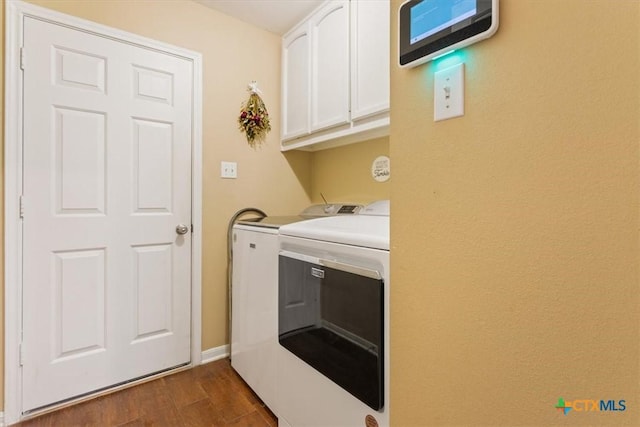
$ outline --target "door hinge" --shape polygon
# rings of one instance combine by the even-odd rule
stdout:
[[[22,194],[19,198],[19,214],[20,218],[24,218],[24,197]]]
[[[23,366],[24,362],[24,348],[23,343],[20,343],[19,346],[19,365],[22,366]]]
[[[20,49],[20,69],[23,70],[25,69],[26,59],[25,49],[26,48],[22,47]]]
[[[192,223],[191,225],[191,233],[195,232],[194,231],[194,227]]]

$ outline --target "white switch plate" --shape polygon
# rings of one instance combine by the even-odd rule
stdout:
[[[460,116],[464,116],[464,64],[460,63],[451,67],[436,72],[434,78],[434,121],[438,121]]]
[[[235,162],[230,162],[222,161],[221,164],[221,178],[229,178],[233,179],[237,178],[237,163]]]

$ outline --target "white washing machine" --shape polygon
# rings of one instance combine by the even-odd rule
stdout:
[[[238,221],[231,230],[232,250],[231,323],[231,365],[262,400],[275,414],[279,415],[279,407],[277,399],[277,358],[280,350],[278,343],[278,231],[281,226],[320,217],[337,215],[346,216],[357,214],[363,206],[355,204],[327,204],[310,206],[297,216],[277,216]]]
[[[287,225],[280,228],[278,323],[278,339],[280,347],[277,353],[278,417],[280,426],[388,426],[389,420],[389,201],[382,201],[368,206],[359,215],[316,219]]]

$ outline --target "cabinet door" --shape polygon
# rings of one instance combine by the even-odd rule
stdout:
[[[309,24],[303,24],[295,31],[283,38],[282,63],[282,139],[285,140],[308,134],[309,130],[310,80],[310,57],[311,59]]]
[[[311,130],[315,131],[349,122],[349,2],[345,0],[329,2],[315,13],[311,20],[312,44],[312,63]]]
[[[390,5],[388,0],[378,0],[374,1],[351,1],[352,48],[351,57],[351,119],[354,120],[389,110],[390,54]]]

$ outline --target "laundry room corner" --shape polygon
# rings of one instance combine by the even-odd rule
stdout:
[[[388,200],[390,196],[391,176],[387,176],[384,181],[376,180],[372,174],[372,166],[377,157],[389,157],[389,137],[382,137],[355,144],[313,152],[312,169],[311,199],[313,203],[323,203],[322,195],[330,202],[360,203],[367,204],[377,200]]]

